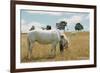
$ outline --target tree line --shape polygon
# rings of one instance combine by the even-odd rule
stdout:
[[[65,21],[61,21],[58,23],[56,23],[56,28],[60,30],[64,30],[65,32],[65,27],[67,27],[67,22]],[[76,23],[74,29],[77,31],[83,30],[84,28],[82,24],[80,23]]]

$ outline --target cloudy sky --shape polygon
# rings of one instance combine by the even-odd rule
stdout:
[[[76,12],[61,12],[47,11],[41,11],[27,10],[21,10],[21,31],[23,32],[27,32],[31,27],[33,25],[38,29],[40,29],[42,27],[46,27],[46,25],[51,25],[54,29],[57,22],[58,23],[63,20],[67,22],[67,27],[65,28],[67,32],[68,31],[74,31],[75,29],[74,28],[76,23],[81,23],[83,25],[84,29],[84,31],[89,31],[90,20],[89,19],[90,15],[89,17],[89,13],[85,12],[80,12],[82,13]]]

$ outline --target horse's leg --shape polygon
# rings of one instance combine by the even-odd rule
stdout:
[[[56,43],[54,43],[52,44],[51,55],[55,56],[56,54]]]
[[[32,57],[32,52],[33,44],[31,43],[30,45],[29,52],[30,60]]]
[[[29,53],[28,54],[28,58],[31,59],[32,55],[32,49],[33,45],[31,44],[33,44],[28,38],[27,42],[28,40],[28,49]]]
[[[27,49],[28,47],[27,57],[29,60],[29,55],[30,51],[29,53],[30,45],[30,41],[28,37],[27,40]]]

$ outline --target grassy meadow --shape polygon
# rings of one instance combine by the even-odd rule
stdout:
[[[32,50],[32,58],[30,61],[27,56],[28,52],[27,38],[27,34],[25,33],[21,33],[21,61],[22,63],[29,62],[38,62],[53,61],[62,61],[67,60],[65,61],[70,60],[84,60],[89,59],[89,32],[79,32],[75,33],[67,32],[65,33],[67,37],[71,37],[69,39],[69,47],[63,50],[65,51],[62,53],[60,53],[59,46],[60,45],[57,45],[56,52],[56,56],[52,57],[50,57],[50,54],[49,56],[51,50],[51,46],[50,44],[46,45],[39,44],[36,42],[35,41],[34,46]]]

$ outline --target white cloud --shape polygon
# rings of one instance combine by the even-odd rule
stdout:
[[[28,28],[29,30],[28,25],[23,25],[22,23],[21,28],[21,32],[24,33],[28,32]]]
[[[82,21],[82,16],[78,16],[77,15],[73,16],[71,18],[67,19],[67,22],[70,24],[74,24]]]
[[[67,31],[71,31],[74,30],[75,24],[81,22],[83,19],[83,15],[74,15],[68,18],[66,17],[67,18],[63,18],[59,20],[58,21],[58,22],[62,21],[66,21],[68,26],[65,28]],[[67,30],[68,28],[69,30]]]
[[[26,33],[27,28],[26,21],[23,19],[21,19],[21,32],[25,31]]]
[[[23,22],[25,20],[22,20],[21,23],[21,32],[23,33],[27,33],[32,26],[35,26],[35,29],[41,29],[41,27],[45,27],[46,26],[38,22],[36,22],[34,21],[29,23]],[[25,25],[25,23],[26,23],[26,24]]]
[[[21,30],[22,32],[26,32],[27,28],[26,22],[23,18],[21,21]]]
[[[65,17],[67,18],[63,18],[57,21],[61,22],[59,21],[65,21],[70,25],[71,24],[75,24],[82,21],[83,19],[83,15],[75,15],[69,18]]]
[[[46,26],[38,22],[32,21],[34,22],[32,22],[28,24],[31,28],[31,26],[35,26],[36,29],[41,29],[39,28],[44,27]]]
[[[43,11],[27,11],[27,12],[32,14],[35,13],[42,14],[46,14],[58,16],[62,15],[62,13],[60,12],[55,12]]]
[[[21,21],[21,24],[25,24],[26,22],[23,18]]]

